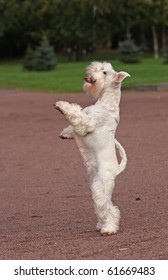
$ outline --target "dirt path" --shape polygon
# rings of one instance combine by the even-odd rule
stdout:
[[[0,89],[0,259],[168,259],[168,147],[167,143],[168,135],[168,93],[123,93],[121,105],[121,120],[117,132],[117,138],[126,149],[129,161],[126,171],[117,178],[114,194],[114,202],[121,208],[121,229],[115,236],[103,237],[95,230],[96,219],[94,213],[91,195],[88,185],[88,179],[80,156],[74,141],[60,140],[58,136],[61,130],[67,123],[63,116],[53,109],[52,104],[58,100],[65,100],[79,103],[82,107],[92,103],[92,99],[82,94],[39,94]]]

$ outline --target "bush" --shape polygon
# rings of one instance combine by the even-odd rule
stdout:
[[[30,71],[35,69],[35,54],[33,50],[30,46],[28,46],[25,56],[23,64],[24,68]]]
[[[119,60],[120,60],[124,63],[136,63],[140,62],[140,48],[138,48],[130,38],[127,38],[126,40],[120,43],[119,48]]]
[[[36,48],[35,53],[35,61],[36,59],[35,67],[36,69],[34,70],[40,70],[38,71],[45,70],[51,70],[55,68],[56,64],[56,58],[53,47],[51,46],[50,46],[49,42],[46,37],[43,37],[43,38],[39,47]]]
[[[167,64],[168,64],[168,41],[167,39],[167,43],[165,48],[163,52],[164,63]]]
[[[48,39],[44,36],[40,44],[40,45],[33,51],[29,46],[26,52],[24,63],[24,68],[28,70],[33,70],[42,71],[51,70],[55,69],[56,65],[56,56],[54,50],[52,46],[50,46]]]

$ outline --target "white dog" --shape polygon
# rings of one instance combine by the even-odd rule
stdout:
[[[114,206],[111,200],[113,190],[116,176],[124,170],[126,166],[127,160],[126,154],[123,148],[115,138],[115,133],[119,120],[119,106],[121,94],[121,82],[130,75],[124,71],[118,72],[114,71],[110,63],[92,62],[87,69],[87,77],[85,78],[84,91],[94,96],[97,100],[94,105],[82,109],[79,105],[70,103],[63,101],[59,101],[54,105],[56,109],[62,112],[71,125],[63,130],[60,136],[61,138],[65,139],[75,138],[79,149],[89,174],[93,201],[98,221],[96,228],[100,231],[102,235],[110,235],[116,233],[119,228],[120,212],[117,206]],[[121,158],[120,165],[118,162],[116,154],[116,147],[118,148]]]

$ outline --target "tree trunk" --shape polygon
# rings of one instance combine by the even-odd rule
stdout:
[[[157,59],[158,59],[159,55],[159,51],[158,38],[155,26],[153,24],[152,26],[152,30],[153,42],[153,46],[154,58]]]

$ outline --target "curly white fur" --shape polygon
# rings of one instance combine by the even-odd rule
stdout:
[[[121,145],[115,138],[115,133],[119,120],[119,106],[121,95],[121,83],[126,77],[131,76],[126,72],[115,72],[110,63],[92,62],[87,69],[87,76],[83,87],[85,92],[90,94],[97,99],[96,103],[93,105],[82,109],[79,105],[61,101],[56,102],[55,108],[63,113],[71,125],[64,129],[60,135],[61,138],[65,139],[70,139],[75,138],[78,147],[82,156],[90,178],[90,183],[95,210],[98,220],[96,228],[100,231],[102,235],[108,235],[116,233],[119,228],[120,212],[117,206],[114,206],[111,200],[113,190],[116,176],[124,170],[127,163],[127,159],[125,151]],[[119,165],[116,154],[116,148],[120,150],[121,161]]]

